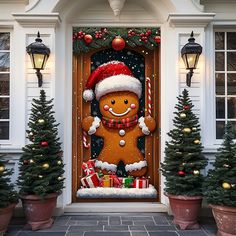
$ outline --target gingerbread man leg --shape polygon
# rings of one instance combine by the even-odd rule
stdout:
[[[129,175],[136,177],[140,177],[145,176],[145,175],[147,171],[147,162],[144,158],[140,151],[138,150],[135,151],[137,152],[131,154],[133,155],[127,158],[126,157],[125,164],[125,169]]]

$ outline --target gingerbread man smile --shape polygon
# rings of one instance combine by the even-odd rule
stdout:
[[[126,111],[122,113],[118,113],[114,112],[112,108],[108,108],[110,109],[108,111],[113,115],[119,117],[123,116],[127,114],[131,111],[131,108],[127,108],[127,110]]]

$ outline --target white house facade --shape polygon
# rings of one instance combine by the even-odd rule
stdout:
[[[166,133],[173,127],[172,121],[176,98],[186,86],[185,80],[187,71],[181,58],[181,49],[187,43],[192,30],[196,40],[203,48],[197,68],[194,72],[189,90],[190,96],[195,106],[194,111],[199,117],[201,128],[202,143],[204,147],[204,153],[209,161],[208,169],[221,140],[225,122],[231,120],[236,130],[236,2],[232,0],[112,0],[15,0],[0,0],[0,43],[6,34],[10,37],[8,45],[4,47],[0,44],[0,87],[6,92],[0,92],[0,152],[8,153],[9,159],[9,166],[14,167],[13,181],[17,180],[18,170],[18,161],[22,151],[22,147],[27,143],[26,132],[32,99],[39,96],[39,89],[36,75],[26,51],[26,47],[34,41],[39,30],[44,44],[50,48],[51,53],[43,74],[43,88],[49,98],[54,98],[55,119],[60,123],[59,134],[64,154],[63,158],[65,165],[65,187],[58,201],[58,213],[67,212],[151,211],[168,211],[168,201],[164,194],[164,179],[158,175],[159,200],[146,202],[119,202],[93,201],[92,203],[84,201],[74,201],[73,180],[74,166],[73,158],[79,158],[73,150],[73,119],[78,119],[73,114],[73,94],[76,93],[73,81],[74,72],[73,45],[72,36],[74,27],[109,27],[130,28],[135,27],[160,28],[161,39],[158,62],[158,96],[159,128],[157,132],[158,140],[158,149],[154,150],[159,153],[159,163],[164,159],[165,142],[169,139]],[[114,11],[111,7],[114,2],[122,3],[119,11]],[[1,115],[1,109],[9,110],[8,115]],[[81,125],[79,120],[77,125]]]

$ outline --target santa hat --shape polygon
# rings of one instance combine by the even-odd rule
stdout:
[[[128,67],[122,62],[118,61],[112,61],[101,65],[92,72],[87,81],[86,89],[83,93],[83,98],[87,101],[92,101],[94,97],[94,92],[98,101],[103,95],[113,92],[124,91],[129,91],[135,93],[140,99],[142,91],[142,86],[140,81],[132,75],[132,73]]]

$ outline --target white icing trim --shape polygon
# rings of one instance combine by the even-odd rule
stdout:
[[[147,161],[145,160],[143,161],[136,162],[132,164],[128,164],[125,166],[125,170],[128,172],[142,169],[142,168],[147,166]]]
[[[96,129],[100,126],[101,119],[100,118],[96,116],[95,118],[94,116],[94,120],[90,128],[89,129],[88,134],[91,135],[95,133],[96,133]]]
[[[139,122],[139,126],[142,130],[142,133],[146,135],[149,135],[150,133],[150,131],[146,125],[144,121],[144,117],[140,117],[138,121]]]
[[[98,100],[104,95],[112,92],[125,91],[129,91],[135,93],[140,99],[142,91],[142,87],[141,83],[137,78],[127,75],[119,74],[121,75],[116,75],[108,77],[104,79],[96,85],[95,89],[96,99]]]
[[[99,168],[103,170],[105,169],[109,171],[116,172],[117,168],[117,165],[113,164],[109,164],[108,162],[104,162],[97,160],[96,159],[95,166],[95,167]]]

